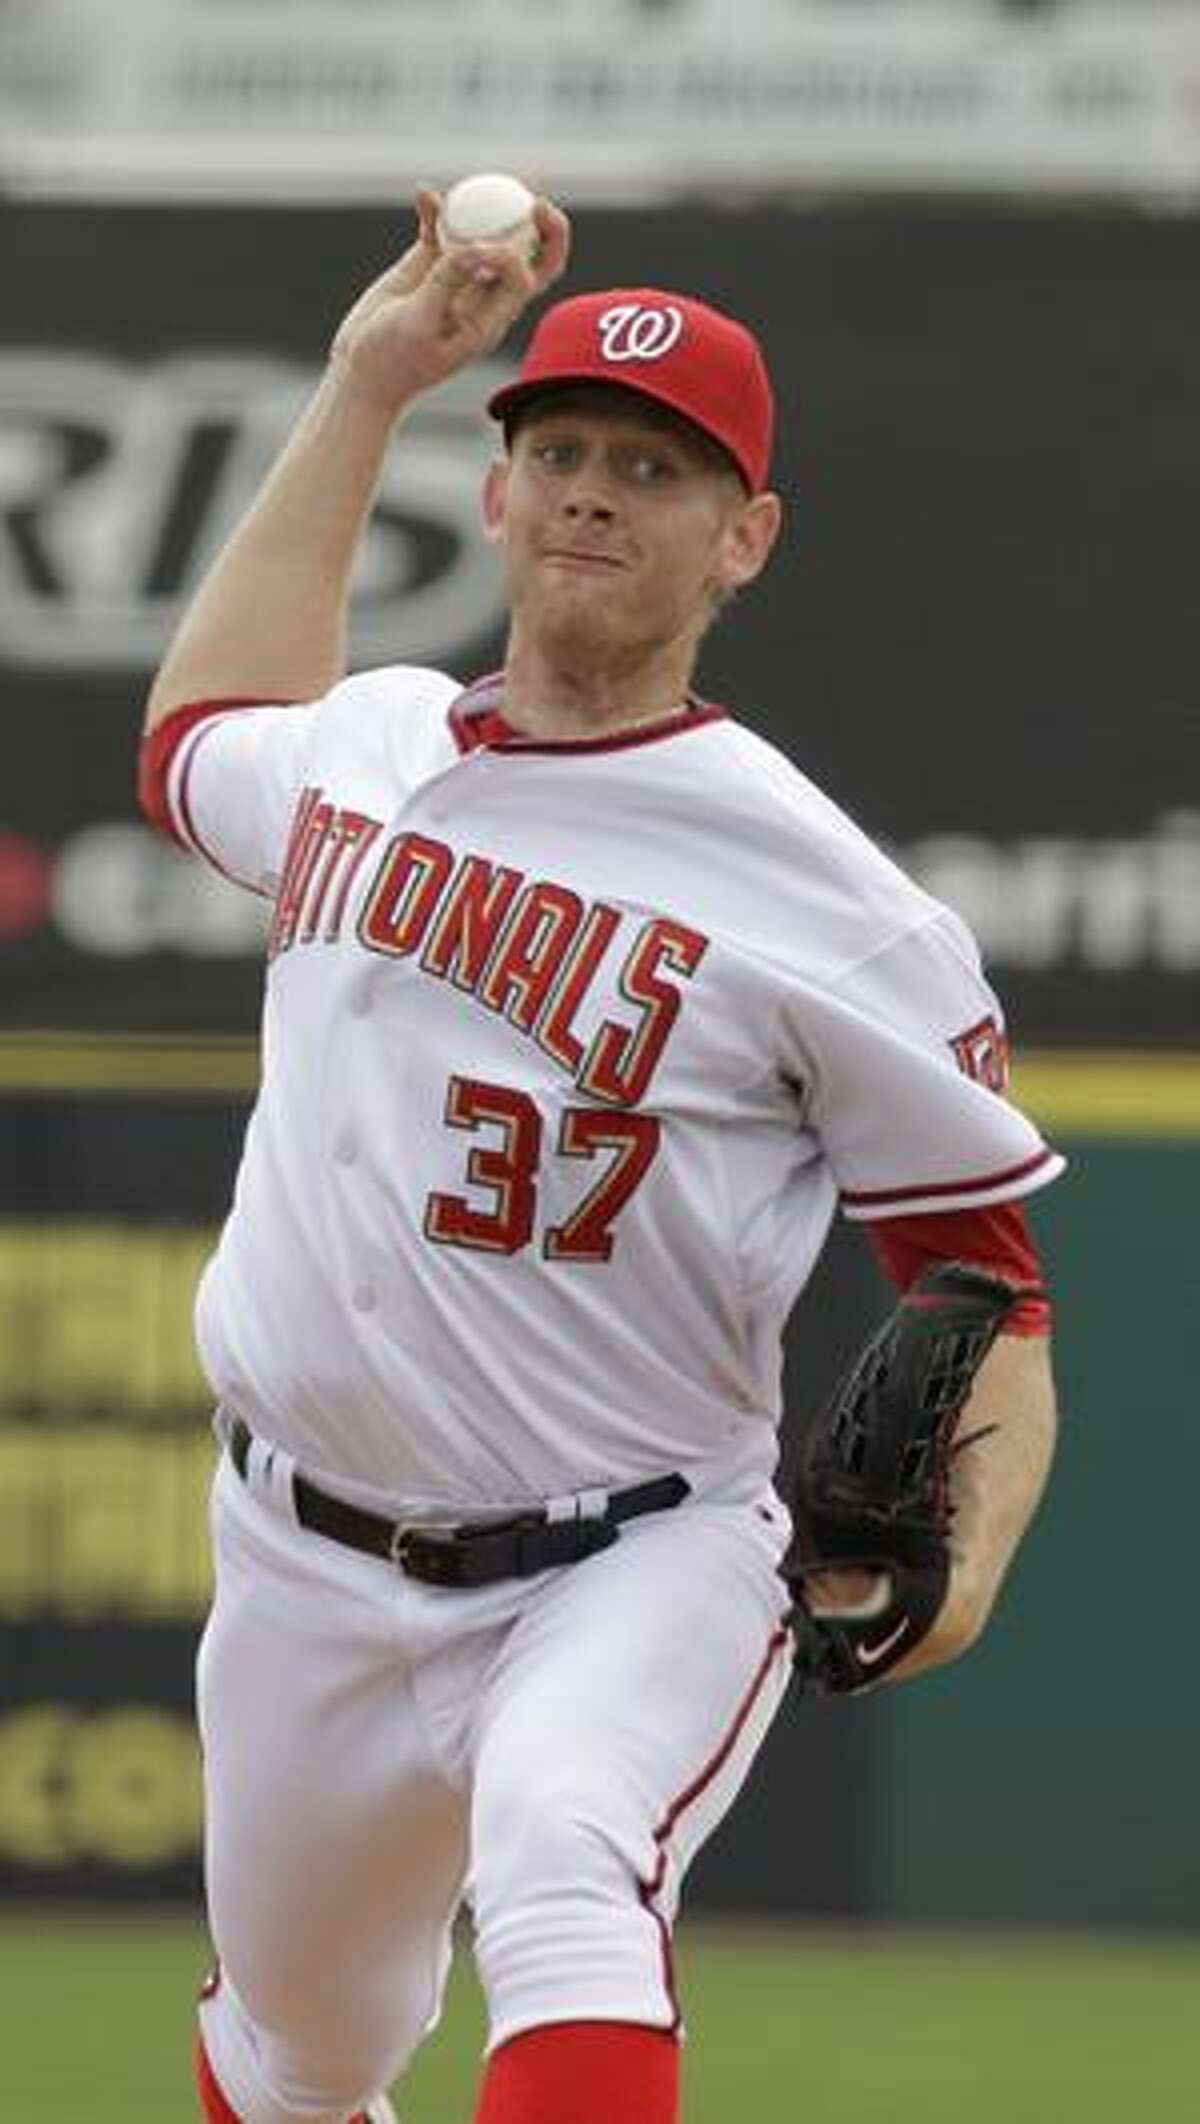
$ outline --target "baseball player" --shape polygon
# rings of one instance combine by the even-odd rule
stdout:
[[[504,444],[485,477],[481,508],[505,575],[512,622],[503,670],[472,682],[408,665],[345,675],[346,587],[386,450],[417,397],[493,348],[567,263],[567,219],[540,200],[537,261],[497,242],[440,246],[437,193],[420,193],[416,241],[349,312],[320,383],[255,504],[204,582],[153,686],[142,753],[141,800],[157,825],[271,908],[260,1086],[228,1220],[197,1297],[197,1331],[223,1444],[213,1495],[216,1591],[199,1658],[208,1905],[219,1965],[199,2009],[198,2086],[208,2124],[331,2124],[392,2117],[386,2091],[437,2018],[456,1912],[468,1907],[490,2024],[476,2124],[671,2124],[678,2114],[679,2017],[670,1941],[684,1874],[742,1784],[782,1699],[792,1654],[788,1511],[775,1491],[781,1328],[839,1208],[864,1224],[897,1285],[949,1254],[1028,1284],[1037,1270],[1019,1202],[1061,1162],[1002,1095],[1003,1024],[969,936],[768,743],[693,689],[705,628],[766,566],[782,516],[769,482],[772,388],[752,333],[689,294],[640,288],[584,293],[546,307],[517,377],[490,401]],[[950,1583],[935,1618],[891,1671],[905,1675],[958,1654],[979,1632],[1044,1481],[1054,1428],[1044,1299],[1020,1301],[978,1372],[957,1487]],[[811,1579],[812,1613],[871,1612],[880,1574],[850,1567]]]

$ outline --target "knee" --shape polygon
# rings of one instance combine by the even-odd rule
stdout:
[[[550,1897],[560,1899],[573,1888],[593,1899],[612,1893],[623,1898],[635,1884],[643,1856],[642,1841],[614,1782],[602,1790],[587,1769],[567,1759],[536,1769],[481,1778],[476,1791],[473,1827],[473,1900],[478,1918],[483,1909]]]
[[[471,1890],[477,1962],[488,2003],[493,2043],[538,2023],[568,2019],[616,2019],[669,2027],[675,2014],[665,1965],[663,1925],[646,1890],[654,1859],[653,1831],[637,1828],[636,1809],[616,1784],[601,1791],[593,1778],[567,1763],[547,1767],[521,1780],[491,1780],[477,1796]]]

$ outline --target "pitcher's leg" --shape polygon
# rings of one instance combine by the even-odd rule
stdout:
[[[670,1942],[680,1883],[692,1857],[736,1796],[782,1698],[790,1660],[785,1591],[775,1572],[779,1540],[751,1509],[697,1506],[638,1523],[610,1550],[558,1578],[521,1619],[496,1666],[481,1715],[473,1810],[471,1891],[493,2051],[528,2030],[556,2023],[625,2022],[662,2030],[678,2026]]]
[[[466,1809],[431,1755],[398,1642],[395,1581],[387,1570],[277,1520],[252,1498],[217,1492],[217,1591],[200,1658],[199,1694],[206,1791],[206,1865],[210,1921],[222,1977],[199,2011],[204,2046],[218,2085],[243,2124],[339,2124],[392,2079],[437,2013],[465,1862]]]

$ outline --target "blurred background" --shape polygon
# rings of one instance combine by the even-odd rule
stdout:
[[[1052,1490],[986,1643],[952,1674],[829,1710],[791,1706],[734,1818],[697,1867],[694,1907],[724,1921],[1114,1929],[1157,1941],[1200,1941],[1194,1500],[1200,1489],[1193,1322],[1200,1299],[1200,722],[1196,710],[1196,552],[1200,488],[1200,8],[1185,0],[439,0],[122,0],[119,20],[98,0],[0,0],[0,1914],[197,1910],[199,1817],[190,1663],[208,1588],[203,1502],[213,1456],[190,1336],[191,1289],[225,1204],[254,1085],[261,946],[258,907],[153,840],[131,800],[135,733],[149,673],[204,564],[254,491],[355,292],[406,242],[413,184],[513,168],[567,204],[577,224],[571,287],[664,281],[738,310],[761,332],[778,386],[789,541],[764,582],[710,642],[704,687],[782,746],[974,926],[1010,1016],[1018,1096],[1071,1159],[1068,1176],[1032,1209],[1057,1294],[1064,1437]],[[490,441],[478,371],[425,404],[387,476],[356,584],[354,661],[427,660],[471,677],[499,655],[501,610],[474,503]],[[840,1229],[788,1335],[788,1438],[886,1300],[859,1237]],[[1175,2093],[1143,2118],[1200,2116],[1200,2049],[1190,2048]],[[48,2094],[9,2111],[5,2118],[66,2118]],[[1083,2116],[1059,2101],[1006,2118]]]

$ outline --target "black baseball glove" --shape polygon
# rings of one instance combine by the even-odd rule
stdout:
[[[871,1686],[928,1634],[944,1602],[950,1573],[950,1467],[953,1456],[982,1433],[955,1440],[955,1428],[980,1366],[1009,1311],[1030,1292],[978,1268],[942,1261],[924,1270],[845,1375],[805,1436],[793,1497],[794,1539],[781,1567],[795,1599],[796,1676],[805,1693],[852,1692]],[[846,1614],[818,1615],[805,1602],[806,1581],[811,1573],[850,1567],[881,1574],[874,1598]]]

